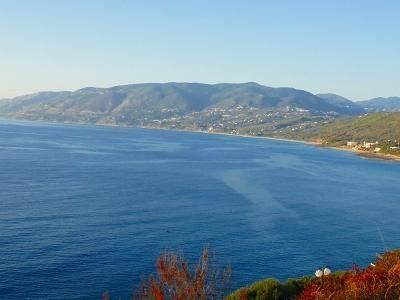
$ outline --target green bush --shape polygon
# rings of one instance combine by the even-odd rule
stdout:
[[[308,277],[304,277],[300,279],[290,279],[285,283],[281,283],[276,280],[271,278],[260,281],[253,284],[248,287],[242,288],[229,295],[225,300],[238,300],[245,299],[252,300],[250,299],[259,300],[282,300],[295,299],[297,295],[301,292],[306,284],[312,279]]]

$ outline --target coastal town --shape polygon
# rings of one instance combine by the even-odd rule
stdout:
[[[346,142],[348,147],[352,147],[354,150],[363,149],[368,149],[372,150],[372,148],[374,152],[379,152],[383,149],[378,145],[380,144],[379,141],[373,142],[367,142],[365,141],[361,144],[358,143],[353,141]],[[389,149],[395,151],[400,149],[399,143],[398,143],[396,139],[393,144],[398,146],[388,146],[386,145]],[[392,144],[390,143],[393,141],[389,140],[387,142],[388,144]]]
[[[329,114],[315,115],[306,110],[294,107],[288,106],[281,109],[263,109],[251,107],[244,107],[240,105],[228,108],[213,108],[198,112],[182,115],[170,110],[162,110],[164,116],[159,118],[143,118],[141,122],[142,126],[157,128],[166,128],[184,130],[200,131],[212,133],[223,133],[240,135],[259,136],[278,136],[286,134],[288,132],[293,132],[315,127],[322,125],[334,119],[334,115]]]
[[[395,140],[375,141],[374,142],[368,141],[357,142],[355,141],[349,141],[342,147],[345,147],[353,151],[358,152],[367,152],[379,154],[387,154],[400,155],[400,140],[396,139]]]

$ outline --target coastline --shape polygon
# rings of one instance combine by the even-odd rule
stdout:
[[[360,150],[356,150],[349,148],[344,147],[326,146],[320,142],[285,138],[274,137],[264,136],[256,136],[241,134],[235,134],[220,132],[212,132],[197,130],[191,130],[171,128],[167,128],[144,126],[137,126],[122,124],[118,124],[96,123],[93,124],[89,123],[60,122],[56,122],[41,120],[29,120],[23,119],[5,118],[1,118],[1,120],[20,121],[43,123],[51,124],[68,125],[86,125],[93,126],[110,127],[133,128],[138,128],[156,130],[184,132],[198,133],[202,134],[219,135],[235,137],[250,138],[264,139],[297,143],[305,144],[323,148],[329,148],[335,150],[351,152],[363,158],[368,159],[383,160],[396,162],[400,162],[400,156],[384,153],[377,153],[368,151]]]
[[[127,127],[148,129],[157,130],[175,131],[182,132],[188,132],[204,134],[217,135],[229,136],[233,137],[252,138],[273,140],[305,144],[323,148],[329,148],[334,150],[345,151],[351,152],[363,158],[370,159],[391,161],[400,162],[400,156],[384,153],[377,153],[368,151],[358,150],[354,150],[349,148],[341,147],[325,146],[320,142],[283,138],[263,136],[256,136],[240,134],[235,134],[220,132],[212,132],[197,130],[191,130],[168,128],[153,127],[141,126],[135,126],[123,125],[121,126]],[[111,126],[106,124],[97,124],[103,126]],[[121,125],[110,125],[117,127]]]
[[[335,150],[351,152],[363,158],[370,159],[380,160],[395,161],[400,162],[400,156],[384,153],[378,153],[367,151],[359,150],[355,150],[350,148],[329,146],[324,146],[321,142],[301,140],[274,137],[262,136],[256,136],[240,134],[233,134],[221,132],[212,132],[196,130],[175,129],[171,128],[163,128],[140,126],[125,126],[128,127],[133,127],[146,129],[163,130],[171,131],[188,132],[205,134],[218,135],[237,137],[252,138],[273,140],[289,142],[305,144],[311,145],[322,148],[327,148]],[[115,126],[120,126],[118,125],[112,125]]]
[[[283,138],[264,136],[256,136],[240,134],[235,134],[220,132],[212,132],[197,130],[187,130],[183,129],[165,128],[156,127],[136,126],[126,126],[124,127],[141,128],[145,129],[162,130],[171,131],[184,132],[199,133],[201,134],[218,135],[236,137],[249,138],[264,139],[282,141],[297,143],[313,145],[318,146],[316,145],[320,145],[320,143],[311,141]],[[117,127],[121,125],[111,125]],[[107,126],[109,125],[105,125],[103,126]]]
[[[355,150],[351,148],[341,147],[329,147],[329,148],[337,150],[351,152],[361,157],[369,159],[387,160],[390,161],[396,161],[400,162],[400,156],[395,155],[393,154],[383,153],[379,153],[362,150]]]

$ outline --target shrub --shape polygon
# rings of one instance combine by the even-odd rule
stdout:
[[[305,277],[298,279],[289,279],[285,284],[273,279],[266,279],[255,283],[247,287],[242,288],[227,296],[226,300],[288,300],[292,299],[305,300],[329,299],[333,300],[352,299],[362,300],[395,299],[400,299],[400,250],[395,250],[384,254],[378,258],[373,266],[362,269],[355,266],[349,271],[341,271],[321,278],[311,277]],[[177,300],[192,300],[221,299],[227,289],[230,276],[230,267],[226,268],[224,272],[219,272],[218,268],[215,263],[210,262],[209,251],[205,248],[199,261],[191,268],[189,263],[183,256],[167,253],[159,257],[156,264],[157,270],[156,276],[150,276],[135,293],[135,298],[141,300],[162,300],[166,299]],[[110,300],[109,293],[103,293],[103,300]]]
[[[400,299],[400,251],[396,250],[385,254],[376,261],[375,267],[370,266],[363,270],[355,266],[351,271],[343,273],[337,276],[328,276],[319,279],[315,279],[304,288],[303,292],[299,295],[298,299],[303,300],[326,299],[357,299],[361,300],[378,299]]]
[[[135,293],[135,298],[141,300],[150,299],[159,300],[170,299],[174,300],[221,299],[227,287],[231,272],[228,266],[221,274],[215,264],[210,263],[209,252],[207,248],[205,248],[199,261],[192,270],[188,261],[183,256],[179,256],[172,253],[167,253],[159,257],[156,264],[157,272],[157,276],[152,276],[140,286],[140,287]]]
[[[246,288],[242,288],[233,293],[226,298],[228,300],[248,300],[252,299],[263,300],[261,299],[272,300],[295,299],[298,294],[302,291],[304,287],[311,279],[307,277],[304,277],[300,279],[290,279],[285,283],[281,283],[274,279],[269,278],[255,283]]]

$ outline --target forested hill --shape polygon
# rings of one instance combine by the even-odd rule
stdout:
[[[62,121],[92,123],[104,123],[142,125],[151,120],[161,119],[214,109],[227,109],[239,107],[279,111],[306,111],[314,115],[328,114],[345,115],[356,115],[362,113],[363,109],[355,104],[331,101],[302,90],[290,88],[272,88],[254,83],[232,84],[171,83],[151,83],[147,84],[136,84],[106,88],[86,88],[71,92],[44,92],[0,101],[0,116],[36,120]]]

